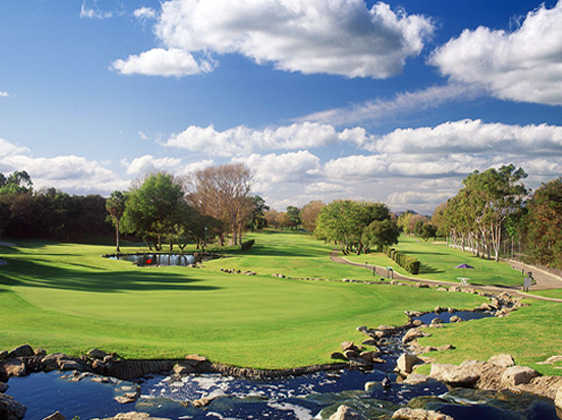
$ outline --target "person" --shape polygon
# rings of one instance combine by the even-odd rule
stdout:
[[[523,290],[526,292],[528,292],[530,285],[531,287],[532,281],[532,273],[530,272],[527,273],[529,274],[525,277],[524,281]]]

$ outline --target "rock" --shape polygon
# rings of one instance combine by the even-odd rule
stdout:
[[[450,364],[441,364],[433,363],[431,367],[430,377],[443,382],[456,386],[466,386],[470,387],[476,383],[480,377],[480,372],[476,366],[467,365],[463,366],[458,366]]]
[[[530,380],[539,375],[536,371],[528,367],[520,366],[513,366],[506,369],[503,374],[501,380],[504,386],[515,386],[521,384],[527,384]]]
[[[421,320],[417,319],[413,321],[412,320],[412,325],[416,327],[418,327],[424,324],[423,323]]]
[[[135,392],[129,392],[122,395],[114,397],[114,400],[121,404],[126,404],[135,402],[138,398],[139,394]]]
[[[423,331],[420,329],[415,328],[408,330],[408,331],[402,339],[402,343],[405,344],[413,340],[424,336],[425,335]]]
[[[340,360],[347,360],[345,356],[342,353],[338,352],[334,352],[330,354],[331,359]]]
[[[362,345],[369,346],[377,346],[377,340],[373,339],[368,339],[364,341],[363,340]]]
[[[8,359],[9,355],[10,354],[6,351],[0,351],[0,361],[3,360]]]
[[[363,333],[363,334],[367,334],[368,328],[365,326],[360,326],[356,328],[357,331]]]
[[[8,388],[8,384],[4,383],[5,382],[0,382],[0,393],[1,393],[5,392]]]
[[[113,417],[111,417],[103,419],[104,420],[171,420],[168,418],[164,418],[150,417],[149,413],[141,412],[136,412],[132,412],[124,413],[120,413]]]
[[[43,348],[38,348],[34,350],[34,355],[36,356],[43,357],[47,354],[46,350],[42,349]]]
[[[42,358],[41,361],[42,366],[43,370],[47,372],[58,368],[58,361],[63,358],[67,358],[68,356],[62,353],[52,353],[54,354],[49,354]]]
[[[554,363],[562,361],[562,355],[556,355],[550,357],[544,361],[540,362],[537,362],[537,364],[554,364]],[[0,355],[0,359],[1,361],[1,357]]]
[[[562,385],[558,390],[556,394],[554,402],[555,402],[556,407],[557,407],[562,410]]]
[[[185,360],[200,363],[208,362],[208,359],[205,357],[198,354],[191,354],[185,356]]]
[[[15,376],[26,376],[27,372],[25,364],[22,360],[18,359],[11,359],[4,361],[0,367],[0,377],[2,373],[2,370],[6,377]]]
[[[411,373],[414,365],[418,364],[422,364],[425,362],[416,356],[408,353],[404,353],[398,358],[397,363],[397,367],[401,373]]]
[[[488,303],[484,302],[486,303],[482,303],[477,309],[477,310],[484,311],[491,311],[496,309]]]
[[[427,381],[431,379],[429,376],[415,373],[411,373],[403,382],[405,384],[411,385],[415,385],[426,382]]]
[[[353,342],[350,342],[346,341],[341,343],[341,347],[344,352],[348,350],[353,350],[351,351],[359,352],[359,349],[355,346]]]
[[[437,306],[434,308],[434,312],[436,313],[445,312],[446,310],[446,308],[443,308],[439,306]]]
[[[511,367],[515,365],[515,363],[511,355],[509,354],[500,354],[492,356],[488,359],[488,363],[492,364],[496,366],[506,368]]]
[[[443,414],[437,412],[432,410],[416,409],[409,408],[405,407],[407,408],[402,408],[394,412],[392,416],[393,420],[397,419],[398,420],[454,420],[453,417]]]
[[[173,372],[178,375],[186,375],[192,373],[194,371],[192,366],[188,366],[179,364],[175,364],[173,368]]]
[[[359,357],[369,363],[373,363],[373,360],[376,359],[380,352],[376,351],[364,351],[359,354]]]
[[[459,286],[452,286],[448,288],[449,292],[459,292],[461,290]]]
[[[353,350],[347,350],[343,352],[343,353],[347,359],[353,359],[359,357],[359,353],[357,351]]]
[[[432,319],[431,324],[432,325],[441,324],[442,322],[440,318],[436,317],[437,318]]]
[[[344,405],[340,405],[335,413],[331,416],[330,416],[329,420],[361,420],[363,417],[358,413],[354,410],[348,406]]]
[[[463,320],[459,317],[460,316],[454,315],[452,316],[451,316],[449,320],[451,323],[456,322],[460,322]]]
[[[18,420],[22,419],[25,415],[26,407],[21,404],[8,395],[0,394],[0,418],[4,420]]]
[[[443,351],[454,350],[455,348],[456,347],[450,344],[448,344],[441,346],[437,347],[436,351]]]
[[[374,381],[369,381],[364,384],[364,388],[365,392],[369,392],[378,386],[378,382]]]
[[[195,400],[191,402],[192,406],[199,408],[205,407],[211,403],[215,398],[211,397],[202,397],[201,399]]]
[[[31,346],[27,344],[25,344],[14,349],[9,352],[9,358],[23,357],[27,357],[35,355],[34,354],[34,352]]]
[[[65,417],[58,411],[56,411],[56,412],[42,419],[43,420],[65,420]]]
[[[80,371],[84,367],[78,362],[73,360],[59,359],[58,362],[58,367],[61,371],[76,370]]]
[[[107,355],[108,357],[108,353],[102,350],[95,348],[93,349],[92,349],[87,352],[87,356],[91,358],[96,359],[103,360]]]

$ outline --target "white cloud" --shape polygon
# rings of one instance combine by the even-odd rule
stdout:
[[[151,155],[145,155],[134,159],[131,163],[123,159],[122,164],[127,167],[126,171],[128,175],[139,175],[161,171],[170,171],[178,168],[181,162],[181,159],[168,157],[159,158],[155,158]]]
[[[28,153],[29,149],[25,147],[20,147],[13,144],[4,139],[0,138],[0,158],[15,155]]]
[[[200,59],[198,63],[192,54],[176,48],[167,49],[155,48],[137,55],[130,55],[126,60],[118,59],[112,63],[111,69],[126,75],[136,74],[149,75],[156,75],[169,77],[173,76],[177,77],[208,72],[212,71],[214,67],[214,63],[210,60]]]
[[[305,192],[311,194],[318,193],[322,194],[331,193],[342,192],[347,189],[343,186],[338,184],[322,182],[315,182],[305,186]]]
[[[190,163],[181,168],[180,169],[180,170],[176,172],[178,175],[183,176],[190,175],[198,171],[214,165],[216,163],[212,160],[208,159],[209,160],[204,160]]]
[[[113,12],[107,11],[102,11],[96,8],[91,8],[93,7],[88,8],[85,1],[84,1],[81,6],[80,14],[80,18],[93,19],[105,19],[113,17]]]
[[[433,86],[412,92],[399,93],[393,99],[369,101],[345,107],[326,110],[310,114],[295,120],[298,121],[313,121],[323,123],[329,123],[337,126],[351,124],[364,121],[371,122],[375,120],[386,119],[400,114],[434,108],[448,102],[464,99],[474,98],[482,93],[480,88],[464,84],[453,83],[441,86]]]
[[[443,46],[434,51],[429,61],[433,65],[438,66],[442,74],[448,76],[455,81],[474,84],[486,88],[496,97],[509,100],[556,105],[562,105],[562,0],[558,2],[552,9],[547,9],[544,4],[534,11],[529,12],[519,28],[512,32],[493,30],[481,26],[474,30],[465,29],[458,38],[452,38]]]
[[[258,64],[273,63],[277,69],[300,72],[306,74],[323,73],[355,77],[387,78],[402,71],[406,58],[420,54],[426,40],[434,32],[434,26],[430,19],[420,15],[409,15],[402,9],[394,11],[386,3],[378,2],[369,10],[363,0],[252,0],[241,2],[234,2],[227,0],[203,1],[193,0],[170,0],[162,3],[162,11],[155,26],[156,35],[166,47],[181,49],[187,54],[198,52],[222,54],[239,53],[254,60]],[[178,71],[181,75],[194,74]]]
[[[360,128],[346,129],[338,133],[332,125],[305,122],[280,127],[257,130],[242,126],[236,127],[222,131],[216,131],[213,125],[206,127],[190,126],[181,133],[172,135],[166,142],[165,146],[182,148],[192,151],[207,152],[221,156],[231,156],[248,154],[258,150],[291,150],[315,148],[335,143],[339,141],[351,141],[357,143],[364,141],[365,130]]]
[[[253,154],[249,156],[233,158],[232,162],[246,164],[254,174],[254,179],[259,185],[270,189],[276,187],[272,184],[283,182],[302,182],[307,179],[316,174],[320,168],[320,159],[316,156],[308,151],[299,151],[282,154],[271,154],[263,155]]]
[[[405,192],[393,192],[388,195],[386,201],[391,207],[396,208],[396,207],[401,208],[405,206],[416,205],[425,205],[428,203],[432,203],[436,205],[446,200],[453,195],[449,193],[431,192],[403,191]]]
[[[535,155],[540,154],[552,155],[553,154],[562,155],[562,126],[555,126],[546,124],[521,126],[498,123],[485,123],[480,120],[466,120],[448,122],[432,127],[397,129],[381,137],[372,137],[362,146],[368,150],[383,153],[476,153],[492,154],[506,152],[516,152]]]
[[[8,92],[2,91],[0,91],[0,97],[7,97],[9,96]]]
[[[147,7],[142,7],[135,10],[134,9],[133,16],[136,18],[141,20],[145,20],[152,19],[156,18],[156,12],[154,9]]]
[[[142,131],[138,131],[138,133],[139,137],[143,140],[147,140],[150,138]]]

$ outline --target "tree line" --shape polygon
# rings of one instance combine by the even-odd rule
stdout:
[[[501,255],[515,256],[517,248],[521,257],[531,262],[558,268],[562,268],[562,178],[557,178],[543,185],[532,194],[522,181],[528,176],[524,170],[513,165],[504,165],[498,169],[491,168],[483,172],[475,171],[463,180],[463,187],[456,195],[440,205],[434,211],[431,222],[437,229],[437,234],[446,238],[450,245],[471,251],[476,255],[485,258],[499,260]]]

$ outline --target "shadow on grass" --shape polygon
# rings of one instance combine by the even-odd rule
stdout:
[[[444,271],[445,270],[438,269],[429,265],[422,263],[420,265],[420,269],[419,274],[428,274],[443,273]]]
[[[409,255],[448,255],[450,254],[439,252],[418,251],[402,250],[401,250],[402,253]]]
[[[202,280],[192,279],[186,276],[174,273],[135,270],[125,271],[89,271],[45,265],[37,262],[12,260],[5,268],[0,276],[0,285],[36,287],[106,293],[125,291],[204,291],[221,289],[219,287],[194,284]]]
[[[234,250],[229,250],[227,254],[234,256],[242,255],[253,256],[289,257],[326,257],[330,254],[325,250],[327,249],[319,248],[317,250],[309,248],[299,248],[298,252],[295,250],[280,247],[255,245],[250,251]]]

